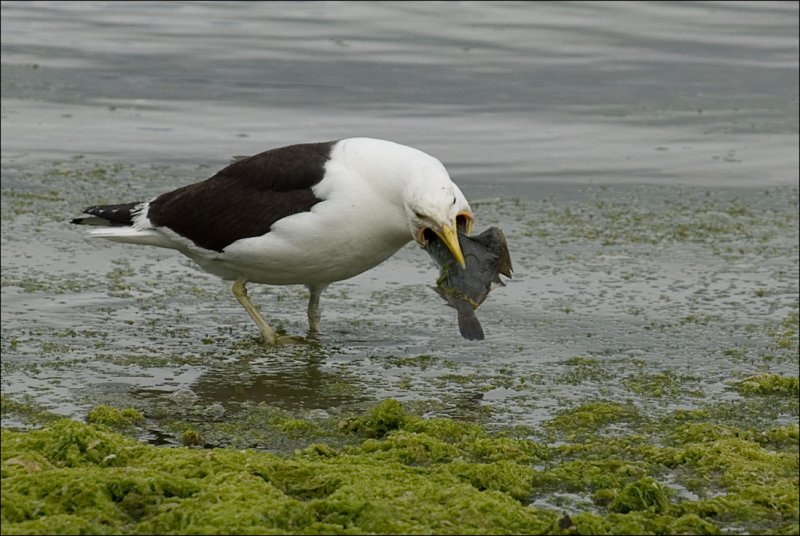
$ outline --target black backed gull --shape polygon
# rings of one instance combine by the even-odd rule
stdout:
[[[319,333],[321,292],[333,282],[347,279],[378,265],[412,239],[424,246],[428,232],[437,234],[463,267],[464,261],[456,230],[471,231],[473,216],[468,202],[439,160],[415,148],[388,141],[368,138],[351,138],[331,142],[291,145],[237,160],[206,180],[168,192],[144,202],[94,206],[82,210],[88,217],[75,218],[71,223],[100,226],[89,231],[90,235],[120,242],[177,249],[207,271],[233,283],[233,294],[259,327],[265,342],[275,344],[280,339],[248,298],[246,282],[276,285],[304,284],[311,292],[307,311],[310,337]]]

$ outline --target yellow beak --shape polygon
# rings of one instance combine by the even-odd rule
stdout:
[[[456,261],[458,262],[462,269],[465,269],[465,261],[460,246],[455,223],[451,226],[446,225],[439,231],[435,231],[437,234],[452,253]]]

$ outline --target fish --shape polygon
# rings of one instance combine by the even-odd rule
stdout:
[[[470,340],[483,340],[485,335],[475,311],[485,300],[491,290],[497,286],[505,286],[499,275],[503,275],[510,278],[513,268],[507,242],[501,229],[493,226],[474,236],[468,236],[459,228],[458,237],[465,262],[465,269],[461,267],[445,244],[436,236],[431,233],[424,248],[441,269],[434,289],[449,305],[457,310],[459,330],[463,337]]]

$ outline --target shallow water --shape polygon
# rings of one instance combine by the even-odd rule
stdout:
[[[164,414],[199,419],[222,404],[227,417],[259,401],[303,415],[320,409],[332,415],[390,396],[419,406],[420,411],[502,425],[536,425],[564,406],[595,399],[630,400],[652,413],[737,398],[729,383],[759,370],[797,376],[796,333],[778,342],[798,307],[798,9],[795,3],[489,3],[485,4],[381,3],[10,3],[2,6],[2,394],[78,418],[101,402],[145,408],[156,432]],[[135,201],[208,176],[234,156],[295,142],[333,139],[355,135],[383,137],[417,146],[441,158],[474,205],[478,229],[499,224],[507,235],[516,271],[509,285],[492,293],[478,312],[488,339],[478,344],[460,339],[454,314],[431,289],[437,270],[423,250],[409,246],[378,268],[330,288],[323,298],[323,336],[319,345],[264,349],[256,342],[257,331],[223,284],[173,252],[89,240],[65,222],[90,203]],[[305,290],[251,286],[254,301],[291,334],[305,331]],[[783,423],[797,415],[763,415]]]
[[[458,4],[394,3],[51,3],[5,2],[2,11],[3,155],[35,159],[86,154],[138,162],[177,163],[199,162],[219,167],[227,157],[291,143],[364,135],[382,137],[418,146],[441,158],[465,187],[512,182],[684,182],[692,184],[794,184],[797,178],[798,10],[796,3],[625,3],[476,3]]]

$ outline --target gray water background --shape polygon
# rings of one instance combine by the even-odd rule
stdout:
[[[356,136],[382,137],[419,147],[444,160],[455,179],[466,187],[541,182],[679,182],[693,184],[797,184],[798,174],[798,3],[792,2],[200,2],[2,2],[2,157],[55,157],[79,154],[148,162],[200,162],[219,167],[229,157],[293,143]]]

